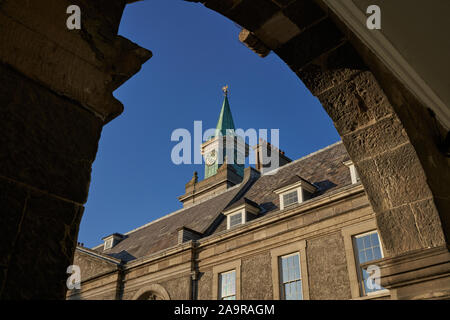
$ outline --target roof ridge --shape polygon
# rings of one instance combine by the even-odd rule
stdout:
[[[323,152],[340,144],[342,144],[342,140],[339,140],[339,141],[325,147],[309,154],[293,161],[280,167],[276,169],[271,170],[262,174],[262,176],[263,176],[267,175],[276,170],[282,170],[301,161],[311,157],[319,153]]]

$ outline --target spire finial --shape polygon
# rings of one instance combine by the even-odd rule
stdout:
[[[227,97],[229,92],[229,86],[227,85],[223,87],[222,90],[224,92],[224,96]]]

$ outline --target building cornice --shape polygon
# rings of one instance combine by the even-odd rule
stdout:
[[[140,266],[144,264],[156,262],[157,260],[189,250],[195,250],[199,248],[211,245],[216,243],[266,226],[274,223],[305,212],[322,207],[331,203],[345,199],[365,192],[361,183],[350,185],[339,189],[332,193],[323,195],[306,201],[296,206],[290,207],[277,213],[251,221],[244,225],[216,234],[214,234],[198,240],[192,240],[182,244],[171,247],[137,259],[129,262],[124,265],[124,270],[128,270]]]

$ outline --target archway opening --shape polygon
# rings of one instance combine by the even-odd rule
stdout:
[[[264,58],[260,57],[239,41],[239,34],[242,28],[222,15],[199,4],[174,0],[170,1],[141,1],[126,6],[120,27],[119,34],[153,51],[153,56],[138,74],[123,85],[113,94],[126,106],[122,115],[104,127],[96,160],[94,163],[89,197],[80,230],[80,242],[90,247],[100,244],[100,237],[116,232],[126,232],[181,208],[181,203],[175,198],[184,193],[184,186],[191,178],[194,171],[199,171],[199,178],[203,179],[204,164],[174,164],[171,159],[171,151],[177,142],[171,141],[171,134],[178,128],[187,129],[194,138],[194,121],[202,121],[203,131],[216,125],[223,98],[221,88],[228,83],[230,107],[237,127],[246,130],[251,128],[268,130],[269,138],[271,129],[279,129],[281,148],[292,161],[341,140],[332,121],[317,99],[282,59],[273,52]],[[199,147],[193,144],[191,148],[193,162],[195,153]],[[249,161],[253,160],[254,154],[250,152]]]

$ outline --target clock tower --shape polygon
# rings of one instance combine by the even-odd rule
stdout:
[[[237,174],[242,177],[244,172],[245,159],[248,155],[248,145],[246,145],[242,138],[237,136],[235,133],[235,127],[228,99],[228,86],[223,87],[224,95],[224,99],[217,124],[216,126],[215,135],[209,138],[210,139],[201,145],[201,152],[205,160],[205,179],[215,175],[221,166],[225,164],[233,167]]]

